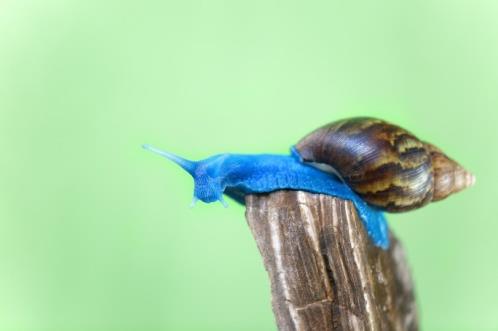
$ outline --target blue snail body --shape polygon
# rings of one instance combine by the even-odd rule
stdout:
[[[389,240],[386,219],[381,211],[369,205],[364,201],[336,176],[318,169],[302,161],[297,151],[293,148],[290,155],[261,154],[251,155],[226,153],[212,156],[200,161],[189,161],[167,152],[145,145],[145,148],[166,157],[178,164],[193,176],[195,184],[193,202],[200,200],[207,203],[219,201],[226,205],[222,195],[225,194],[243,205],[246,194],[265,193],[283,189],[294,190],[299,190],[328,195],[352,201],[354,204],[370,238],[375,245],[385,249],[389,248]]]

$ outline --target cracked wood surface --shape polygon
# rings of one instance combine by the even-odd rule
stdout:
[[[351,202],[328,196],[298,191],[278,191],[264,195],[251,195],[246,197],[246,217],[263,259],[264,264],[270,278],[273,310],[279,330],[362,330],[413,331],[418,330],[416,306],[411,278],[401,245],[391,233],[391,246],[385,251],[372,245]]]

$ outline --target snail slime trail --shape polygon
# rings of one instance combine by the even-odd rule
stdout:
[[[142,147],[169,159],[179,165],[194,178],[193,202],[200,200],[207,203],[219,201],[225,206],[224,194],[243,205],[247,194],[267,193],[279,190],[299,190],[333,196],[353,202],[370,238],[375,245],[384,249],[389,248],[389,242],[387,225],[383,212],[402,212],[421,207],[432,201],[438,201],[473,184],[474,176],[431,144],[423,142],[407,131],[395,125],[373,118],[352,118],[331,123],[312,132],[292,147],[290,155],[260,154],[251,155],[226,153],[212,156],[201,161],[191,161],[148,145]],[[335,172],[323,171],[323,164]],[[322,163],[321,167],[313,166]]]

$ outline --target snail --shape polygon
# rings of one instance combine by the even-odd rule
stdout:
[[[266,193],[278,190],[300,190],[314,193],[325,194],[352,201],[372,241],[377,246],[387,250],[389,243],[387,225],[383,212],[401,212],[421,207],[431,201],[441,200],[447,196],[473,184],[474,177],[435,147],[418,139],[407,131],[395,125],[374,118],[351,118],[328,124],[312,132],[292,147],[290,155],[262,154],[251,155],[226,153],[215,155],[200,161],[192,161],[148,145],[142,147],[176,163],[189,173],[194,179],[194,192],[192,206],[199,200],[208,203],[220,201],[226,208],[227,204],[223,197],[223,193],[243,205],[246,195]]]

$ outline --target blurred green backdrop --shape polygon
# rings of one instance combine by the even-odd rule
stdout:
[[[139,148],[142,143],[150,143],[194,159],[225,151],[248,153],[268,152],[287,153],[288,147],[309,131],[332,120],[355,115],[378,116],[399,124],[444,149],[477,175],[477,186],[445,201],[411,213],[389,216],[390,223],[405,245],[416,283],[422,327],[426,330],[498,330],[497,196],[498,92],[498,2],[478,0],[350,2],[328,1],[110,1],[2,0],[0,8],[0,330],[148,331],[165,330],[275,330],[268,283],[258,251],[245,222],[243,208],[232,202],[229,209],[201,203],[189,210],[193,182],[180,168]]]

